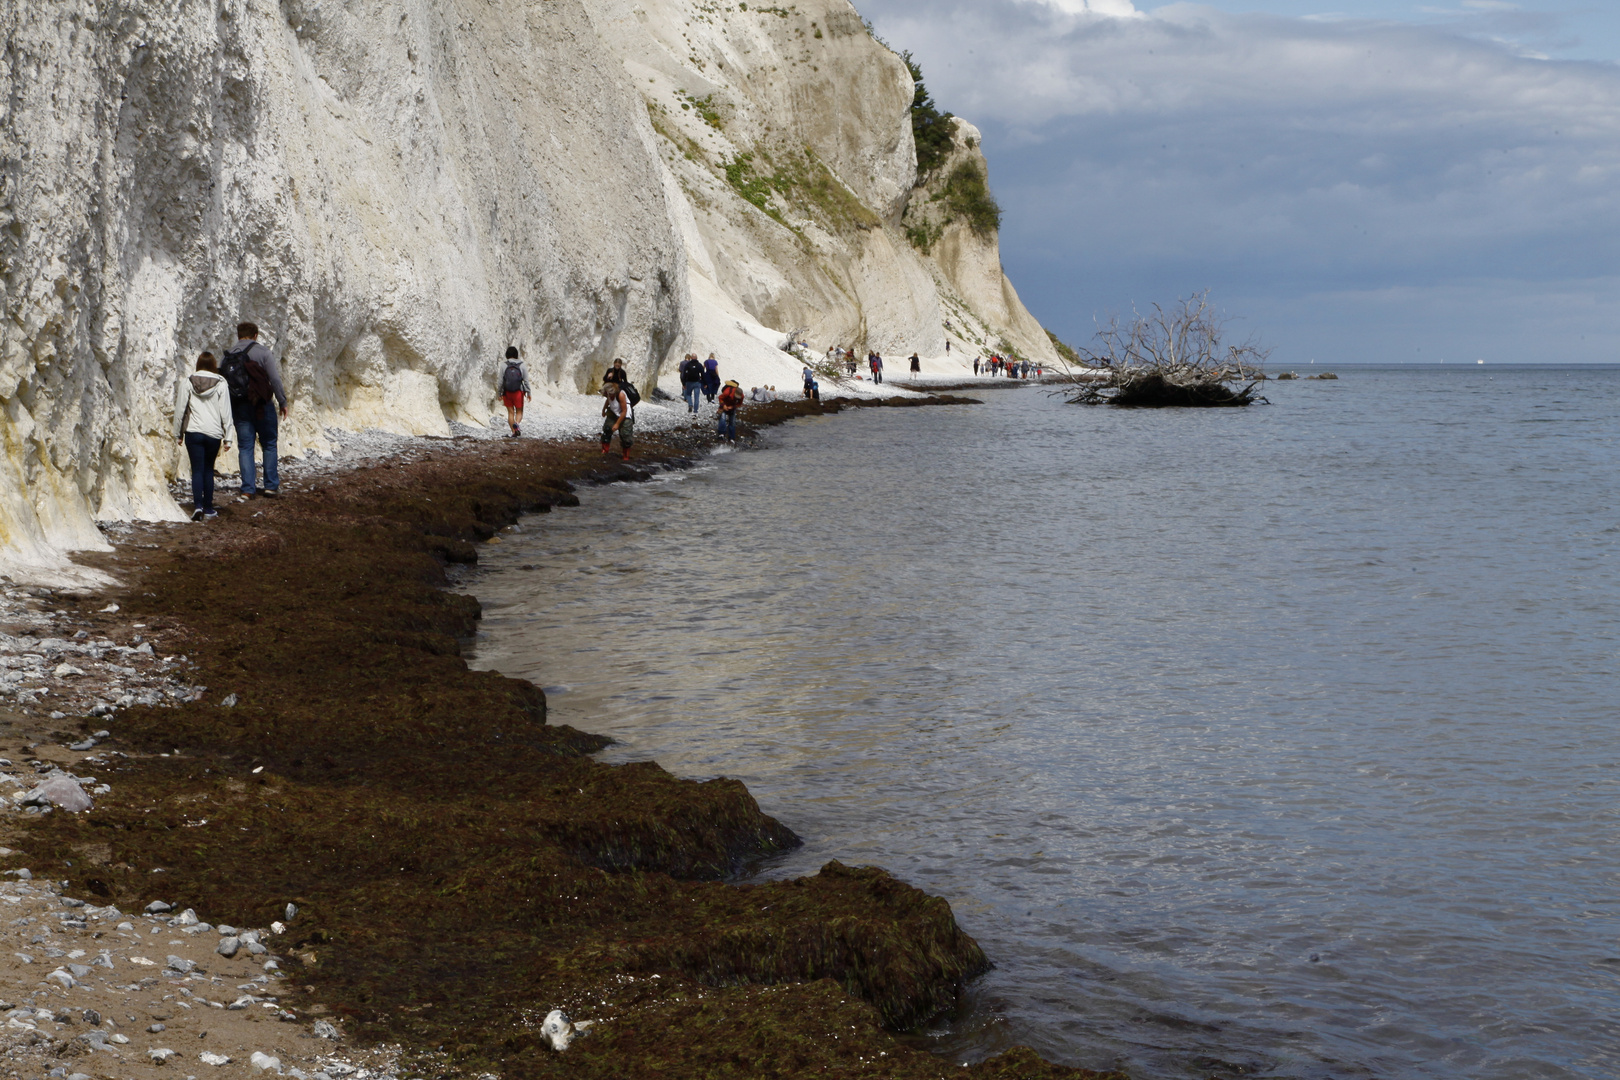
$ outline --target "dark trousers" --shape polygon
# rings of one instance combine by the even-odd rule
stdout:
[[[221,440],[195,432],[186,432],[184,439],[190,463],[193,508],[208,511],[213,510],[214,478],[214,465],[221,447]]]
[[[258,485],[261,490],[277,491],[279,487],[278,460],[278,415],[276,402],[273,398],[254,409],[244,404],[233,401],[233,418],[237,435],[242,494],[254,494],[256,485],[255,439],[263,451],[263,485]]]

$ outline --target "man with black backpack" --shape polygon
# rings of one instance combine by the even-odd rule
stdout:
[[[259,327],[251,322],[242,322],[237,325],[238,340],[224,355],[219,364],[219,373],[226,381],[229,391],[233,421],[237,436],[241,482],[239,499],[247,499],[257,491],[267,498],[276,495],[279,489],[277,450],[279,421],[288,416],[288,400],[278,359],[258,341]],[[263,463],[263,484],[259,486],[254,455],[255,438],[262,449]]]
[[[697,414],[699,410],[699,400],[702,389],[702,383],[704,368],[695,353],[687,353],[679,368],[679,375],[682,387],[682,396],[689,408],[690,414]]]
[[[533,398],[516,346],[508,346],[505,355],[505,366],[500,378],[500,389],[503,402],[506,407],[511,438],[520,437],[525,402]]]

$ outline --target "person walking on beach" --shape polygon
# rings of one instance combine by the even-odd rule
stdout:
[[[713,404],[720,389],[721,383],[718,371],[718,362],[713,351],[703,363],[702,389],[707,401]]]
[[[237,342],[223,356],[217,370],[227,383],[239,453],[240,499],[251,497],[256,489],[265,497],[275,496],[279,490],[277,447],[279,420],[288,417],[288,400],[279,363],[270,350],[258,342],[260,331],[256,324],[244,321],[237,325]],[[263,453],[263,484],[258,484],[254,453],[256,439]]]
[[[699,401],[704,370],[703,366],[694,353],[687,353],[679,368],[679,375],[682,386],[682,397],[692,415],[699,412]]]
[[[879,353],[873,352],[870,356],[869,363],[874,383],[882,383],[883,360]]]
[[[505,366],[499,380],[502,399],[506,409],[511,438],[520,437],[525,402],[533,397],[516,346],[508,346],[505,355]]]
[[[914,352],[909,359],[910,378],[915,379],[920,372],[920,358],[918,354]]]
[[[192,521],[200,521],[217,517],[213,499],[215,462],[221,449],[228,449],[235,426],[228,384],[219,374],[217,361],[213,354],[205,351],[199,357],[193,374],[180,380],[175,410],[175,433],[178,443],[186,448],[190,464],[193,512]]]
[[[724,389],[719,393],[719,402],[717,435],[734,443],[736,439],[736,422],[737,414],[743,400],[743,395],[739,384],[734,380],[726,382]]]
[[[620,381],[604,380],[601,392],[605,400],[602,411],[604,419],[601,440],[601,453],[608,454],[614,432],[618,433],[623,460],[628,462],[633,441],[634,409]]]

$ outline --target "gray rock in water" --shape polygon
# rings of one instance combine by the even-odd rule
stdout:
[[[231,958],[235,956],[240,946],[240,942],[238,938],[231,936],[221,939],[217,947],[218,954],[227,958]]]
[[[171,954],[166,959],[166,968],[183,973],[190,973],[196,966],[194,962],[188,959]]]
[[[80,812],[91,808],[93,802],[76,781],[60,775],[46,780],[30,791],[21,801],[20,805],[54,805],[71,812]]]

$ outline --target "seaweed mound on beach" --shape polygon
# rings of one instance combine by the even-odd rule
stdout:
[[[194,907],[215,921],[264,926],[295,902],[299,914],[273,942],[303,1008],[330,1009],[350,1037],[416,1047],[423,1072],[531,1076],[940,1076],[943,1062],[890,1036],[947,1009],[988,960],[943,902],[876,869],[829,864],[814,878],[731,884],[746,867],[799,842],[735,780],[681,781],[651,762],[614,767],[590,759],[605,739],[547,722],[544,694],[523,681],[466,669],[458,644],[475,630],[477,602],[444,590],[447,565],[476,559],[476,545],[522,515],[577,503],[573,485],[646,478],[636,467],[602,464],[592,444],[444,442],[415,462],[355,470],[279,500],[230,508],[216,528],[180,530],[165,551],[147,552],[121,603],[142,618],[181,625],[206,701],[175,709],[133,709],[119,717],[114,745],[132,756],[108,776],[114,791],[87,815],[50,814],[27,840],[40,865],[61,865],[72,889],[134,909],[158,898]],[[1017,1050],[960,1074],[1028,1078],[1086,1075]],[[562,1054],[551,1050],[539,1028],[551,1008],[600,1023]],[[677,461],[685,448],[649,440],[649,448]]]

